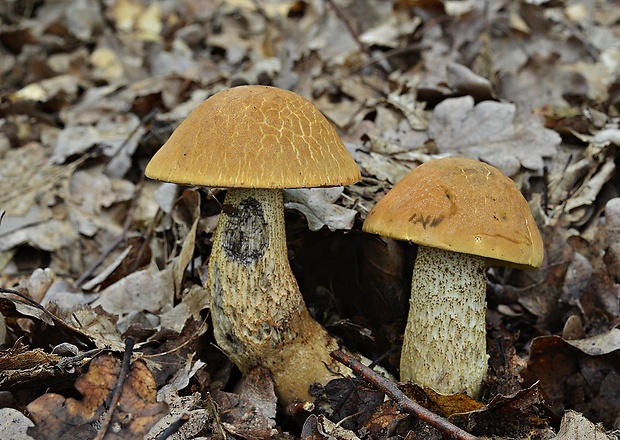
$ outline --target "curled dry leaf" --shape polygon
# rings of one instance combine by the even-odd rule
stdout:
[[[26,284],[28,292],[31,298],[40,303],[47,291],[53,283],[57,280],[57,276],[51,269],[47,268],[43,269],[39,268],[32,273]]]
[[[438,414],[448,417],[454,414],[467,413],[473,412],[482,409],[484,405],[464,394],[450,395],[443,395],[436,392],[429,388],[417,386],[409,382],[403,386],[403,391],[411,398],[418,402],[423,402],[425,407]]]
[[[72,174],[69,186],[70,197],[67,205],[70,219],[81,234],[91,237],[102,228],[116,234],[121,234],[120,225],[111,224],[108,218],[102,215],[102,210],[109,207],[113,204],[131,199],[135,188],[130,182],[117,179],[111,179],[106,174],[92,170],[78,170]]]
[[[0,389],[5,390],[19,390],[25,387],[29,388],[43,383],[48,386],[52,383],[70,378],[88,362],[89,358],[76,358],[75,362],[67,362],[67,358],[54,354],[47,353],[38,348],[30,350],[18,341],[13,347],[0,353]]]
[[[119,89],[118,85],[106,85],[104,86],[89,88],[75,105],[64,108],[60,112],[60,117],[66,126],[63,132],[68,128],[77,129],[77,127],[94,126],[101,118],[112,118],[116,115],[127,113],[136,97],[136,94],[133,88]],[[59,146],[61,152],[65,152],[65,147]],[[72,138],[70,130],[68,138]]]
[[[284,196],[285,208],[294,209],[302,213],[308,221],[308,226],[312,231],[316,231],[327,225],[330,231],[338,230],[346,230],[352,228],[356,214],[355,210],[345,208],[335,203],[343,193],[344,187],[334,187],[332,188],[290,189],[284,190]]]
[[[428,127],[428,115],[425,110],[426,104],[421,102],[417,101],[417,95],[413,93],[400,94],[399,92],[392,92],[386,98],[387,102],[403,113],[407,120],[411,129],[418,131],[425,131]]]
[[[384,47],[396,48],[399,47],[403,39],[412,34],[421,23],[422,21],[418,16],[410,17],[403,14],[394,14],[381,21],[379,25],[368,30],[360,35],[360,41],[368,45],[374,45]]]
[[[124,344],[120,333],[115,323],[116,318],[105,313],[100,309],[96,310],[87,305],[82,305],[69,310],[62,311],[66,315],[65,320],[79,330],[81,334],[87,337],[97,348],[121,352],[124,350]]]
[[[495,98],[491,83],[488,79],[478,75],[464,65],[457,63],[448,63],[446,67],[447,81],[448,85],[460,95],[471,95],[477,101],[490,100]]]
[[[337,410],[332,417],[334,420],[339,421],[339,426],[348,429],[353,429],[357,423],[370,420],[384,401],[386,395],[381,391],[369,386],[361,380],[353,380],[347,378],[345,379],[336,379],[329,382],[324,389],[326,398]],[[342,402],[342,396],[349,396]],[[329,432],[329,425],[327,428],[327,432]],[[323,426],[322,421],[319,425]]]
[[[366,430],[370,434],[370,438],[384,438],[388,437],[388,433],[392,433],[393,436],[402,433],[416,430],[410,425],[415,425],[416,419],[409,414],[399,411],[396,403],[391,400],[386,400],[379,405],[375,411],[360,424],[362,430]]]
[[[185,191],[183,194],[184,207],[188,212],[191,222],[191,226],[184,239],[179,255],[174,260],[172,265],[173,269],[173,274],[175,293],[180,292],[181,287],[185,271],[194,254],[197,227],[200,219],[200,196],[198,192],[194,191]]]
[[[610,180],[614,174],[616,168],[613,157],[608,157],[600,166],[591,170],[594,174],[589,175],[584,182],[570,197],[566,202],[564,208],[569,219],[574,223],[581,225],[591,218],[592,206],[602,189],[604,184]]]
[[[0,167],[0,205],[6,213],[0,225],[0,250],[9,250],[21,244],[26,243],[43,250],[54,251],[74,243],[78,237],[77,232],[68,221],[62,218],[54,217],[53,209],[57,203],[57,198],[62,197],[62,189],[77,165],[61,166],[49,164],[44,145],[32,142],[18,149],[12,149],[2,156],[2,167]],[[62,213],[62,209],[57,209],[56,214]]]
[[[3,292],[0,297],[0,311],[5,318],[27,318],[35,320],[50,326],[54,326],[54,318],[48,314],[41,308],[37,306],[11,294],[7,294]]]
[[[191,377],[194,377],[197,371],[205,366],[206,364],[200,360],[194,361],[194,353],[190,353],[187,357],[186,361],[180,369],[175,373],[173,377],[170,381],[167,386],[171,386],[175,389],[180,391],[185,389],[189,385]]]
[[[41,250],[55,252],[73,245],[79,238],[78,231],[68,221],[52,219],[48,219],[49,221],[44,222],[19,229],[12,233],[0,238],[0,250],[9,250],[23,244],[27,244]]]
[[[27,302],[15,295],[2,293],[4,297],[0,297],[0,310],[3,316],[10,318],[28,318],[30,324],[31,337],[32,341],[46,347],[68,342],[81,347],[91,347],[96,346],[102,348],[122,351],[123,347],[118,331],[108,316],[100,311],[96,312],[86,305],[68,308],[62,308],[55,302],[48,304],[46,308],[36,306],[32,303]],[[72,296],[67,291],[63,291],[59,294],[66,296]],[[54,284],[60,283],[57,280]]]

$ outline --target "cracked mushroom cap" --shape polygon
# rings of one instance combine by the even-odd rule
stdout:
[[[232,88],[216,93],[196,108],[180,125],[147,165],[145,172],[147,176],[157,180],[189,185],[236,188],[299,188],[340,186],[357,182],[360,178],[360,171],[332,126],[314,105],[296,93],[273,87],[251,85]]]
[[[475,160],[463,158],[445,158],[427,162],[414,169],[400,181],[379,201],[368,215],[363,226],[364,231],[449,251],[471,254],[487,258],[501,264],[527,269],[539,268],[542,264],[544,252],[542,239],[528,204],[514,182],[497,169],[489,165]]]

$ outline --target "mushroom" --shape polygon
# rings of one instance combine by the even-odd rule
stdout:
[[[216,342],[244,374],[258,365],[271,370],[277,395],[283,403],[311,399],[307,388],[314,382],[325,384],[345,369],[328,355],[339,343],[309,314],[289,264],[287,252],[282,189],[340,186],[360,180],[360,171],[332,126],[316,107],[298,94],[273,87],[261,86],[240,86],[216,93],[196,108],[180,125],[147,165],[145,173],[149,178],[188,185],[228,188],[215,234],[209,262],[207,287]]]
[[[544,252],[541,237],[527,202],[513,181],[495,168],[479,161],[463,158],[444,158],[424,163],[405,176],[377,203],[368,215],[363,226],[363,231],[419,244],[412,280],[410,307],[404,338],[400,366],[401,381],[412,381],[442,394],[464,393],[477,398],[487,370],[485,324],[486,264],[500,264],[526,269],[538,268],[542,264]]]

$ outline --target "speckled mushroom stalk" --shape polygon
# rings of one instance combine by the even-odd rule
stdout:
[[[452,252],[424,246],[419,246],[412,279],[412,295],[410,299],[410,309],[412,313],[405,330],[400,367],[401,380],[428,386],[443,394],[463,393],[476,397],[487,371],[486,336],[485,328],[486,294],[485,259],[479,256]]]
[[[148,177],[181,184],[228,188],[210,256],[208,284],[215,338],[219,346],[244,373],[256,366],[268,368],[273,375],[275,388],[281,403],[310,399],[307,387],[316,381],[324,384],[344,368],[332,360],[328,354],[339,345],[309,314],[287,260],[282,189],[340,186],[358,182],[360,171],[332,126],[316,107],[299,95],[289,91],[267,86],[240,86],[216,93],[192,111],[147,165],[145,172]]]
[[[229,189],[214,238],[208,269],[208,288],[212,296],[211,309],[215,337],[219,345],[235,364],[245,373],[255,366],[260,365],[271,370],[278,395],[283,402],[291,402],[297,399],[311,400],[307,388],[314,382],[326,383],[347,369],[329,357],[329,353],[338,348],[338,343],[310,316],[291,270],[287,256],[282,190],[277,189]]]
[[[422,164],[403,178],[375,205],[364,222],[364,231],[419,244],[413,273],[409,315],[404,335],[400,366],[401,381],[410,381],[444,394],[465,393],[477,398],[487,370],[485,324],[486,264],[509,265],[524,269],[540,268],[544,253],[542,239],[527,203],[514,182],[494,167],[475,160],[462,158],[444,158]]]

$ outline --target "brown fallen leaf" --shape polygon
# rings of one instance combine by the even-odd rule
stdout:
[[[484,407],[463,413],[454,413],[448,419],[452,422],[469,430],[474,434],[488,436],[504,436],[516,438],[536,437],[543,431],[549,430],[549,426],[544,415],[538,407],[545,402],[538,387],[536,384],[527,389],[521,390],[509,396],[497,395]]]
[[[82,395],[81,400],[52,393],[41,396],[26,406],[36,426],[28,432],[37,439],[81,439],[92,438],[97,434],[96,422],[104,412],[109,398],[116,385],[121,367],[121,360],[109,355],[103,355],[93,360],[87,373],[76,380],[75,387]],[[106,434],[105,439],[129,439],[142,438],[157,420],[167,414],[168,408],[164,402],[156,402],[156,389],[152,374],[142,361],[135,361],[123,386],[122,393],[111,422],[112,429]]]
[[[406,383],[401,387],[407,396],[418,402],[434,413],[447,417],[455,414],[472,412],[480,409],[484,407],[483,403],[478,402],[464,394],[450,395],[443,395],[436,392],[429,388],[423,388],[417,385],[410,383]]]
[[[77,309],[63,313],[52,303],[46,308],[31,300],[28,300],[28,296],[20,292],[9,289],[0,289],[0,313],[8,319],[7,326],[18,332],[21,327],[17,323],[23,320],[22,325],[27,327],[31,335],[29,340],[32,344],[46,347],[53,346],[63,343],[71,343],[81,347],[90,347],[101,335],[93,332],[89,333],[78,327],[80,323],[74,321],[75,317],[70,312],[78,313]],[[112,348],[110,344],[104,345],[100,348]],[[25,324],[28,319],[29,325]]]
[[[349,429],[356,429],[356,425],[364,421],[368,424],[373,415],[377,413],[378,409],[385,398],[385,394],[381,391],[367,385],[364,381],[358,379],[344,378],[330,381],[324,388],[326,398],[330,405],[334,409],[332,417],[342,428]],[[321,400],[320,398],[315,404],[319,405]]]
[[[620,349],[620,329],[615,328],[606,333],[585,339],[567,341],[558,336],[545,336],[536,338],[531,342],[530,357],[526,370],[522,374],[527,384],[539,381],[539,387],[554,412],[559,418],[567,408],[578,410],[587,417],[600,422],[607,427],[613,427],[618,415],[617,410],[620,406],[620,396],[617,391],[620,387],[620,370],[618,362],[618,353]]]

